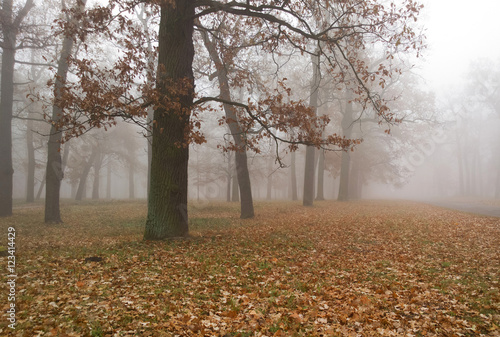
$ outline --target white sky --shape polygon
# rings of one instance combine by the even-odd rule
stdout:
[[[488,57],[494,59],[500,57],[500,0],[477,0],[473,1],[467,0],[421,0],[424,5],[423,20],[426,30],[428,48],[424,53],[424,75],[428,80],[429,85],[438,92],[456,84],[461,81],[471,61],[480,57]]]

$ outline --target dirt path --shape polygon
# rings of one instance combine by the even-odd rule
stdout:
[[[500,217],[500,207],[496,206],[488,205],[479,203],[469,202],[447,201],[440,200],[438,201],[422,201],[425,203],[436,206],[446,208],[452,209],[469,213],[477,214],[486,216],[495,217]]]

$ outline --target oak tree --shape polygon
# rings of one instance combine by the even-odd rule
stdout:
[[[82,30],[82,40],[87,33],[94,33],[120,42],[122,49],[112,67],[100,67],[89,59],[73,59],[78,79],[73,85],[67,85],[60,101],[61,108],[69,116],[77,110],[79,116],[88,116],[84,123],[80,118],[62,117],[61,127],[71,128],[76,136],[89,127],[107,127],[113,125],[115,118],[119,116],[137,121],[146,117],[149,106],[154,108],[150,184],[147,219],[144,238],[153,240],[188,235],[187,194],[189,143],[205,141],[199,129],[201,122],[198,117],[201,110],[213,110],[213,103],[230,105],[244,111],[238,120],[247,137],[246,142],[247,149],[256,149],[260,140],[270,138],[280,144],[286,144],[292,152],[301,144],[318,147],[350,148],[352,141],[336,134],[325,135],[323,131],[329,122],[328,116],[318,116],[303,99],[293,99],[284,77],[277,76],[274,86],[243,102],[237,102],[220,97],[197,96],[193,66],[195,56],[194,29],[197,20],[207,20],[220,13],[224,13],[228,19],[237,21],[246,32],[259,32],[260,52],[277,57],[284,50],[293,49],[304,55],[317,55],[325,60],[329,74],[337,81],[352,89],[352,100],[364,107],[372,106],[381,120],[392,122],[393,118],[386,104],[374,88],[384,85],[386,79],[399,70],[388,62],[383,62],[372,72],[357,52],[368,44],[379,46],[389,61],[399,52],[412,52],[418,54],[422,46],[422,37],[412,28],[422,6],[412,0],[407,0],[399,4],[373,0],[363,1],[330,1],[326,0],[286,1],[252,0],[248,1],[174,0],[151,1],[146,4],[160,15],[157,50],[158,62],[153,81],[148,81],[150,63],[146,62],[148,52],[144,46],[144,36],[131,19],[131,12],[141,1],[115,0],[104,6],[88,10],[86,23]],[[247,72],[241,72],[241,82],[245,81]]]

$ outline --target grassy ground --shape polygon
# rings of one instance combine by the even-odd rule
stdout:
[[[238,204],[204,203],[190,206],[190,218],[192,238],[184,241],[142,242],[146,205],[142,202],[103,202],[66,205],[63,209],[64,225],[44,225],[42,208],[17,208],[14,217],[0,219],[0,229],[6,246],[8,226],[16,228],[16,329],[11,330],[5,313],[0,320],[0,335],[35,336],[368,336],[499,336],[500,302],[500,220],[466,214],[408,202],[368,201],[344,203],[321,202],[310,208],[303,208],[298,202],[256,204],[257,217],[249,220],[238,219]],[[4,314],[8,309],[7,273],[2,273],[0,306]],[[90,257],[101,257],[101,262],[85,260]],[[8,258],[0,257],[6,270]]]

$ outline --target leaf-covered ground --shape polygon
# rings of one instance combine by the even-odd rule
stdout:
[[[191,239],[160,242],[142,242],[142,236],[146,205],[142,202],[106,202],[64,206],[64,224],[44,226],[41,208],[19,208],[13,217],[0,219],[0,228],[5,242],[9,225],[16,227],[17,286],[17,328],[12,332],[4,315],[0,322],[0,335],[33,336],[410,336],[499,336],[500,314],[500,220],[461,213],[409,202],[366,201],[345,203],[321,202],[310,208],[304,208],[298,202],[257,204],[257,216],[250,220],[239,220],[237,204],[201,204],[190,208]],[[2,274],[2,313],[8,311],[6,273]],[[90,257],[101,257],[101,262],[85,260]],[[6,257],[1,257],[5,269],[7,265]]]

